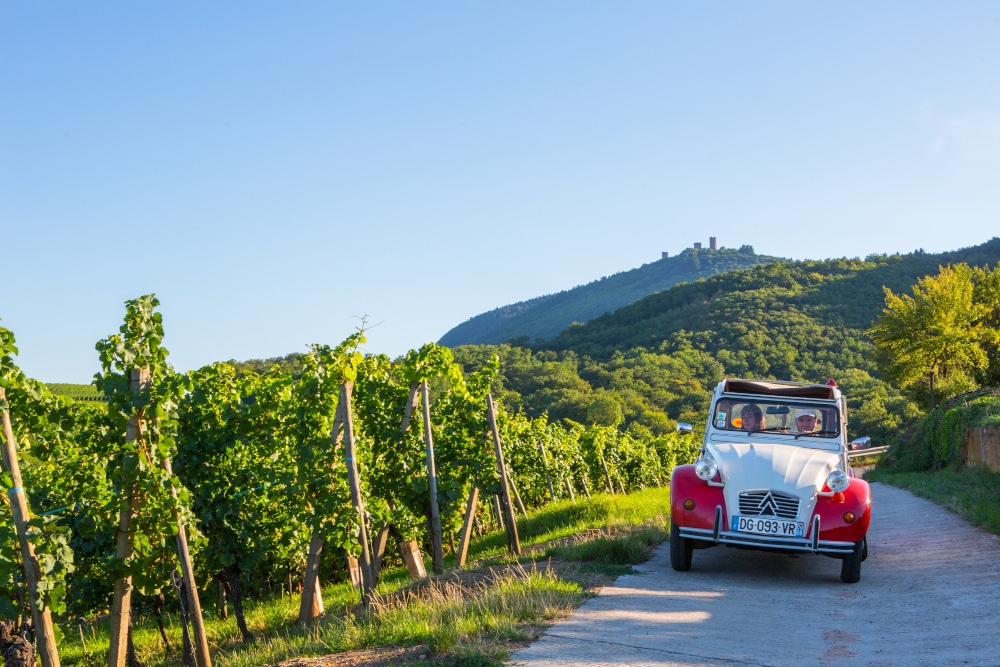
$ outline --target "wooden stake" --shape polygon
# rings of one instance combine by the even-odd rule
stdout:
[[[498,530],[503,531],[505,530],[505,525],[503,519],[503,513],[501,509],[501,502],[499,494],[495,494],[492,496],[493,512],[496,518],[497,526]]]
[[[456,565],[460,568],[464,567],[466,563],[467,553],[469,547],[475,514],[476,507],[479,495],[479,490],[478,486],[473,486],[467,503],[457,556]]]
[[[503,523],[503,510],[500,509],[500,493],[495,493],[491,496],[492,500],[492,505],[493,515],[497,521],[497,530],[505,530]]]
[[[373,587],[377,586],[382,563],[387,545],[387,541],[391,526],[392,525],[385,522],[377,534],[374,543],[374,547],[372,555],[372,571]]]
[[[182,630],[182,661],[185,667],[195,667],[194,652],[189,630],[189,624],[190,616],[186,591],[182,576],[175,568],[171,576],[173,584],[178,591],[181,624]],[[128,646],[129,657],[126,663],[131,667],[137,664],[134,651],[133,630],[131,625],[129,629]]]
[[[324,545],[324,541],[318,529],[313,534],[309,549],[306,566],[298,620],[299,625],[304,626],[308,625],[323,612],[321,599],[317,600],[316,592],[319,588],[319,581],[318,572],[320,560]]]
[[[573,503],[575,503],[575,496],[571,481],[569,477],[564,478],[565,485],[567,489],[570,498]]]
[[[548,488],[550,493],[550,497],[553,502],[556,501],[556,498],[550,473],[544,444],[540,442],[539,445],[543,467],[545,471]]]
[[[444,573],[441,523],[437,495],[437,478],[435,465],[433,443],[431,429],[428,382],[425,378],[421,384],[426,447],[426,462],[428,474],[431,515],[432,559],[432,567],[435,574],[440,574]]]
[[[4,409],[2,413],[3,444],[2,455],[4,469],[11,474],[13,485],[8,492],[15,527],[20,547],[24,574],[28,589],[29,604],[36,635],[38,653],[44,667],[59,667],[60,662],[55,640],[50,609],[38,610],[36,603],[38,584],[42,577],[40,568],[32,545],[27,538],[27,523],[30,516],[22,481],[16,449],[16,443],[8,410]],[[6,394],[4,389],[0,386],[0,401],[6,401]]]
[[[422,556],[419,548],[419,544],[415,541],[399,542],[401,554],[410,576],[414,578],[422,578],[427,576]]]
[[[405,433],[408,429],[411,421],[414,410],[415,410],[419,400],[418,393],[421,387],[421,383],[412,383],[410,389],[410,393],[407,404],[405,409],[404,416],[401,426],[401,432]]]
[[[500,438],[495,413],[496,408],[490,393],[487,397],[488,409],[488,419],[493,438],[496,458],[499,470],[501,482],[501,503],[505,516],[506,528],[509,548],[516,555],[521,555],[521,549],[517,531],[516,520],[512,507],[506,467],[504,462]]]
[[[600,459],[602,464],[603,470],[604,475],[608,491],[611,495],[615,494],[612,482],[607,465],[603,456],[603,454]]]
[[[194,635],[194,649],[195,659],[198,667],[211,667],[211,659],[198,591],[194,577],[194,572],[187,542],[186,527],[181,523],[179,513],[175,507],[173,511],[173,518],[179,528],[176,537],[177,549],[181,567],[182,581],[187,597],[189,607],[189,616],[192,623]],[[170,459],[164,457],[163,466],[168,475],[173,476]],[[171,494],[176,501],[178,495],[176,488],[171,483]]]
[[[589,486],[587,482],[587,476],[585,472],[581,472],[581,481],[582,487],[587,498],[591,498],[591,494],[589,490]]]
[[[506,463],[505,466],[508,482],[513,493],[513,498],[518,509],[526,519],[528,515],[525,506],[519,494],[517,487],[510,469],[506,467]]]
[[[322,596],[320,577],[316,576],[315,581],[314,592],[312,604],[312,611],[314,618],[317,617],[323,613],[325,609]]]
[[[110,623],[110,642],[108,658],[108,667],[124,667],[127,659],[129,629],[131,617],[131,577],[126,577],[114,582],[114,589]],[[131,557],[133,550],[133,537],[131,523],[137,506],[136,491],[133,485],[126,490],[127,504],[119,511],[119,523],[116,544],[116,560],[126,560]],[[137,393],[151,386],[151,374],[148,368],[133,368],[130,372],[130,391]],[[139,414],[133,414],[129,421],[126,430],[126,442],[132,442],[137,439],[139,432]]]
[[[81,618],[78,623],[78,627],[81,644],[85,661],[89,658],[89,655],[86,647],[83,629],[83,623]],[[169,646],[167,643],[166,647],[169,652]],[[161,625],[161,633],[163,632]]]
[[[362,577],[361,585],[363,593],[363,601],[369,605],[374,588],[374,582],[372,573],[364,503],[361,491],[360,481],[357,467],[351,406],[352,385],[349,381],[340,385],[340,398],[338,407],[344,432],[343,442],[352,502],[358,515],[360,527],[359,540],[362,547],[362,557],[359,563]],[[338,438],[336,433],[337,427],[335,423],[333,436],[335,443]]]

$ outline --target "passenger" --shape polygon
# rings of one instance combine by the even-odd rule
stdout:
[[[815,409],[803,409],[799,408],[795,410],[795,420],[796,430],[801,433],[814,432],[817,418]]]
[[[763,429],[763,414],[759,406],[755,404],[747,404],[742,408],[741,413],[742,422],[741,427],[744,430],[750,432],[759,431]]]

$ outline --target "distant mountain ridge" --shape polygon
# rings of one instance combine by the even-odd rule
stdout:
[[[709,352],[725,364],[728,373],[750,373],[754,377],[807,378],[821,365],[816,360],[829,359],[831,368],[859,368],[876,372],[866,333],[885,308],[884,286],[899,294],[909,293],[919,278],[938,273],[939,267],[961,263],[985,268],[1000,264],[1000,237],[982,244],[932,255],[921,250],[904,255],[873,254],[864,259],[782,260],[745,271],[713,276],[653,294],[611,313],[593,319],[582,326],[568,327],[555,338],[531,347],[605,360],[619,351],[636,348],[669,351],[692,346]]]
[[[753,246],[745,245],[737,249],[723,247],[716,250],[689,248],[675,256],[665,258],[567,290],[508,305],[480,314],[453,328],[441,337],[439,343],[449,347],[472,344],[498,344],[525,337],[529,341],[554,338],[573,323],[583,323],[680,283],[688,282],[733,270],[750,268],[775,261],[781,258],[755,254]]]

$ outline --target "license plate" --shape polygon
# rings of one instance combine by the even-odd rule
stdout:
[[[732,516],[732,531],[787,537],[803,537],[804,523],[800,522],[764,517],[754,517]]]

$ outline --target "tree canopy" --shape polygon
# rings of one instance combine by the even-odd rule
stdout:
[[[876,347],[879,366],[886,378],[905,388],[913,388],[925,382],[931,410],[935,407],[935,386],[946,381],[950,394],[968,390],[976,386],[975,374],[985,370],[990,362],[985,345],[996,345],[999,331],[985,320],[995,309],[980,299],[992,292],[989,287],[980,291],[976,300],[975,279],[981,277],[990,284],[994,272],[982,270],[976,271],[965,264],[941,267],[938,275],[922,277],[912,288],[912,295],[896,295],[889,287],[885,288],[885,308],[877,323],[868,331]]]

